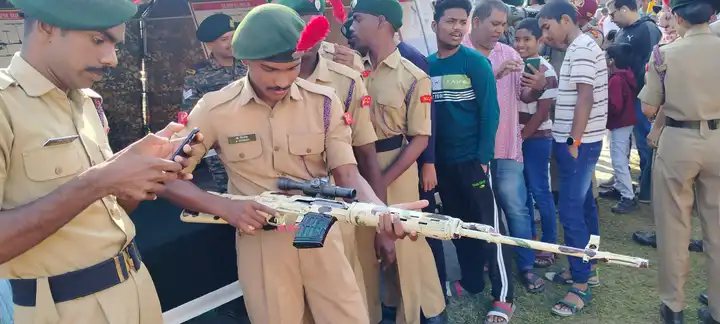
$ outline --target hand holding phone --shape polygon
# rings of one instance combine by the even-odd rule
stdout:
[[[188,157],[187,153],[184,152],[183,148],[187,145],[188,145],[192,144],[195,139],[195,138],[199,132],[199,128],[196,127],[191,131],[176,150],[170,158],[170,160],[174,161],[176,156],[187,157]]]

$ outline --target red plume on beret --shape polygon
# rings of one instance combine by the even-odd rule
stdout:
[[[302,32],[296,48],[296,52],[304,52],[312,48],[326,37],[330,29],[330,25],[328,20],[323,16],[314,16],[305,27]]]
[[[669,2],[669,0],[663,0],[662,3],[663,1],[663,6],[667,7],[668,8],[670,7]]]
[[[342,0],[329,0],[332,6],[334,19],[335,18],[340,24],[344,24],[347,19],[347,14],[346,14]]]

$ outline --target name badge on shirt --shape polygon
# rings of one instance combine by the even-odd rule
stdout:
[[[228,137],[228,144],[236,144],[250,142],[256,141],[256,134],[243,134],[245,135],[240,135],[236,136]]]
[[[79,135],[71,135],[69,136],[68,136],[53,138],[48,139],[43,145],[45,147],[55,146],[58,145],[71,143],[79,138]]]

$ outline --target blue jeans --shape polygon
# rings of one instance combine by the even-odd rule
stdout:
[[[491,162],[491,173],[493,189],[495,193],[497,201],[507,220],[510,235],[519,238],[528,239],[532,239],[531,226],[532,220],[529,214],[526,203],[527,193],[523,171],[524,169],[523,164],[514,160],[504,159],[496,159]],[[520,271],[525,271],[533,269],[535,256],[533,250],[526,248],[515,247],[517,263],[517,266]]]
[[[592,193],[591,179],[602,150],[602,141],[597,142],[581,144],[577,159],[571,156],[566,143],[554,142],[554,151],[558,166],[558,172],[560,180],[559,201],[559,212],[560,222],[564,230],[565,244],[572,247],[585,249],[591,234],[599,236],[599,224],[597,206]],[[587,283],[588,277],[591,270],[591,263],[583,263],[582,258],[568,257],[573,281],[579,284]]]
[[[639,99],[635,99],[635,103],[636,123],[633,129],[633,134],[635,138],[637,148],[640,159],[640,168],[641,172],[640,179],[640,193],[638,197],[641,200],[650,200],[651,196],[651,175],[653,151],[647,143],[647,137],[651,129],[651,125],[647,117],[642,112],[642,107]]]
[[[5,324],[13,324],[13,307],[12,294],[10,284],[7,280],[0,280],[0,323]]]
[[[534,203],[537,204],[541,218],[542,232],[542,236],[541,241],[547,243],[557,243],[557,232],[556,209],[550,187],[549,178],[549,166],[552,149],[552,138],[527,138],[523,144],[524,170],[525,182],[527,189],[527,206],[531,223],[531,232],[533,237],[537,235],[536,226],[534,220]]]

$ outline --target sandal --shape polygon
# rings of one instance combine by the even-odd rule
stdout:
[[[551,310],[553,314],[563,317],[567,317],[572,316],[576,314],[581,310],[585,308],[590,302],[592,298],[590,294],[590,288],[584,291],[579,289],[575,287],[568,288],[568,294],[573,294],[577,296],[582,300],[583,304],[580,308],[577,303],[570,302],[565,300],[564,298],[559,300],[554,306],[563,306],[568,309],[563,308],[559,309],[553,307]]]
[[[514,303],[510,305],[498,301],[492,302],[491,310],[487,314],[484,323],[485,324],[509,323],[512,316],[516,308]],[[490,317],[498,317],[502,319],[502,321],[496,322],[490,321]]]
[[[534,262],[534,267],[537,268],[547,268],[555,264],[555,254],[550,252],[539,252],[536,254],[536,258]]]
[[[543,279],[532,270],[528,270],[526,271],[522,271],[522,281],[527,291],[531,293],[539,293],[544,291],[545,287],[545,283]],[[532,286],[535,288],[530,288]]]
[[[569,274],[567,270],[561,270],[557,272],[546,272],[545,275],[546,279],[554,283],[559,284],[570,285],[574,283],[573,279],[564,277],[564,274]],[[587,283],[590,287],[597,287],[601,285],[599,277],[599,272],[597,268],[590,272]]]

